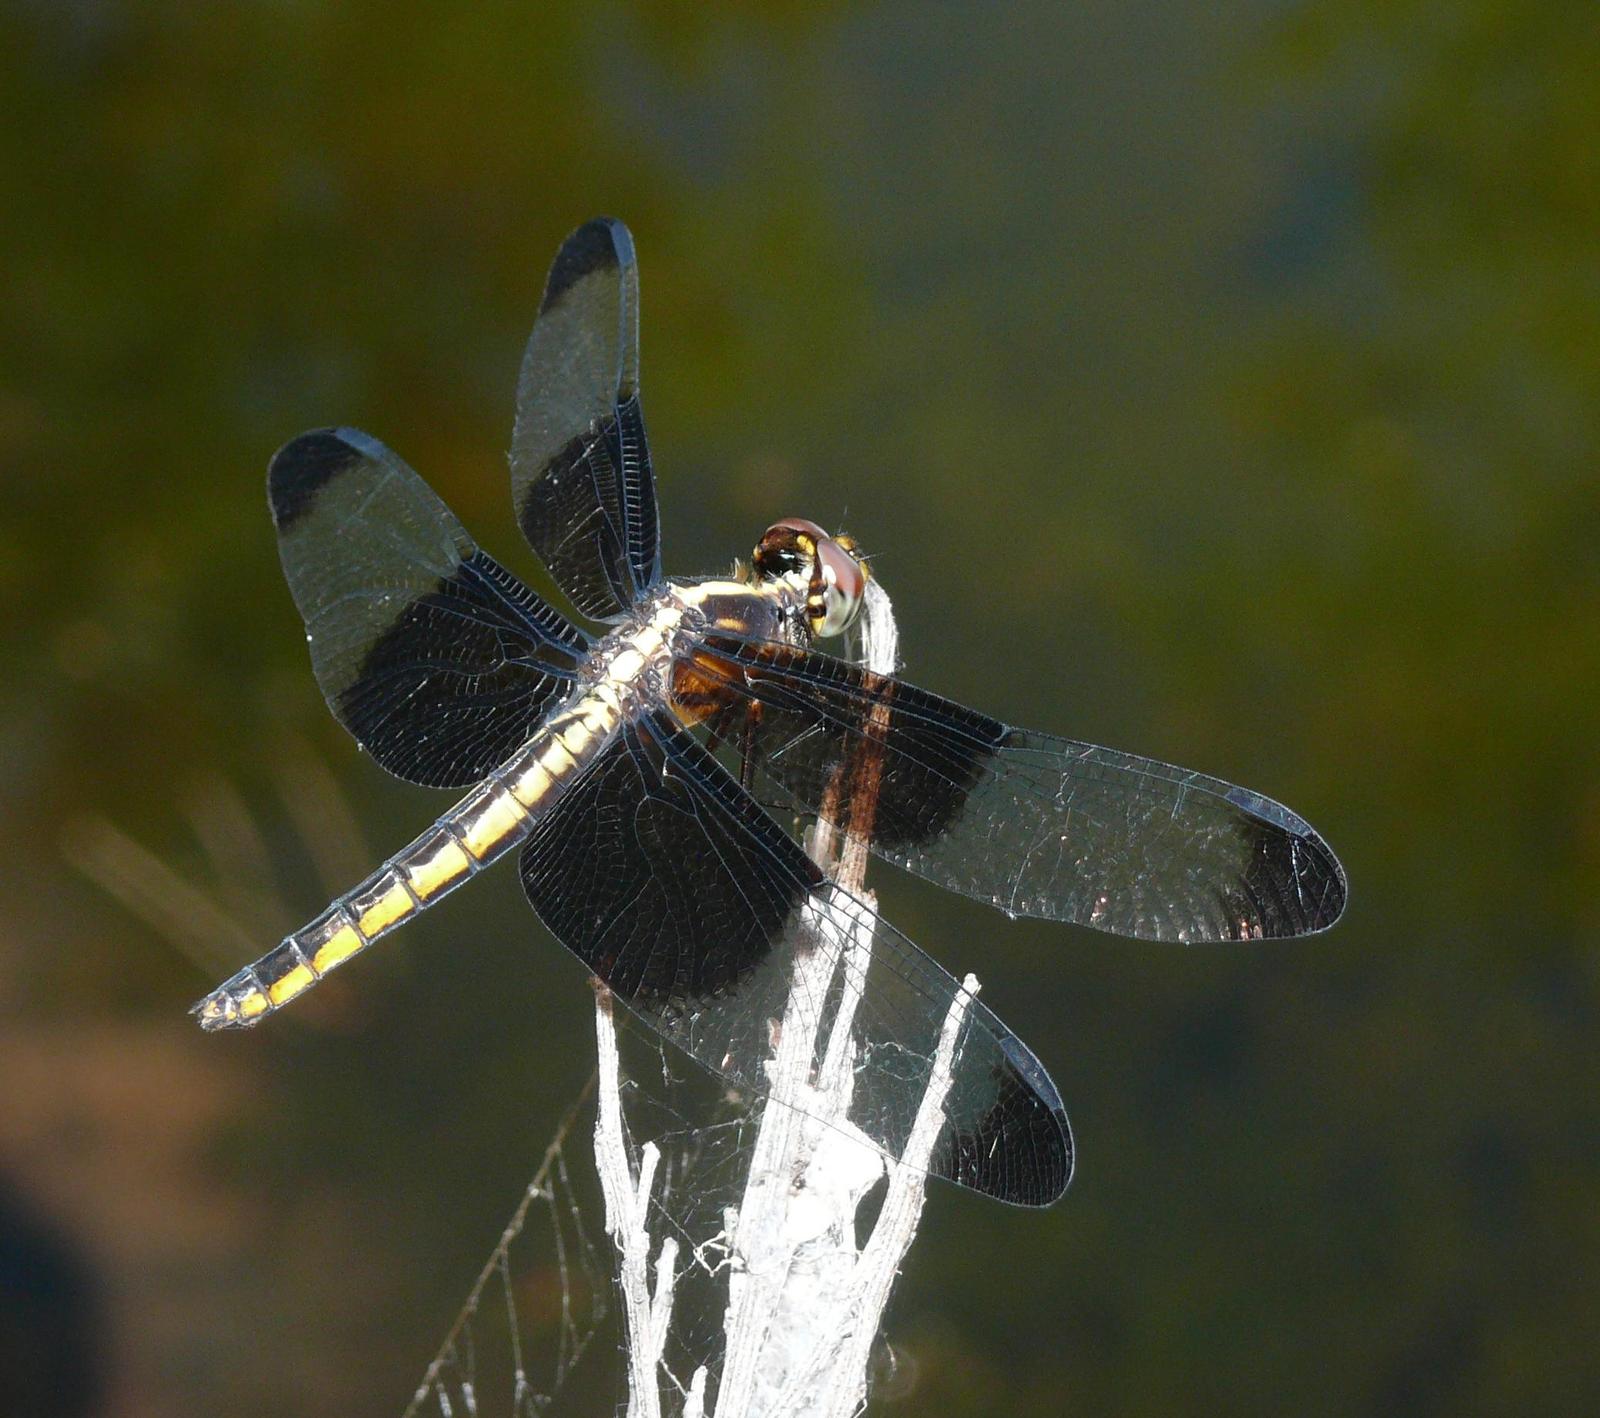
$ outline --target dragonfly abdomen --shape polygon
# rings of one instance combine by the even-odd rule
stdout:
[[[328,973],[444,896],[525,839],[537,822],[613,737],[622,719],[619,698],[612,685],[601,683],[567,710],[554,716],[529,742],[382,867],[257,961],[234,975],[194,1006],[193,1012],[206,1030],[247,1027],[296,998]]]

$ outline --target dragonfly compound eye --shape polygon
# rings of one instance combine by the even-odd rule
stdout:
[[[859,611],[866,584],[866,570],[854,553],[850,538],[835,539],[812,521],[796,518],[781,520],[768,528],[753,554],[754,569],[761,578],[786,582],[802,600],[811,635],[818,638],[839,634],[851,624]]]
[[[820,638],[841,634],[854,621],[860,609],[866,586],[866,569],[853,553],[848,542],[825,536],[817,543],[815,573],[808,595],[807,610],[813,635]]]

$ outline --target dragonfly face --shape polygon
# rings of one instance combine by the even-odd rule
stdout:
[[[811,648],[849,626],[861,605],[868,573],[853,544],[799,518],[772,524],[740,580],[668,581],[662,576],[655,488],[638,391],[637,274],[631,237],[619,221],[597,220],[577,229],[558,252],[522,367],[510,465],[517,522],[569,602],[605,634],[578,626],[485,554],[420,478],[385,446],[353,429],[320,429],[289,442],[269,465],[269,498],[287,582],[307,625],[313,668],[334,714],[381,765],[404,780],[466,794],[369,877],[194,1007],[206,1029],[247,1027],[292,1000],[328,972],[517,846],[523,888],[542,922],[647,1023],[739,1087],[764,1094],[768,1037],[798,979],[795,960],[824,951],[855,978],[858,1060],[850,1120],[887,1155],[900,1156],[930,1076],[941,1024],[962,987],[864,903],[842,895],[748,789],[758,786],[793,814],[819,816],[909,871],[1004,910],[1146,939],[1199,942],[1296,936],[1326,929],[1344,910],[1346,878],[1333,852],[1301,817],[1253,791],[1148,759],[1025,730]],[[1038,1059],[985,1006],[968,1001],[932,1172],[1014,1204],[1049,1204],[1071,1179],[1073,1144],[1062,1103]],[[871,938],[870,956],[860,956],[820,902],[840,902]],[[741,778],[716,756],[721,746],[738,752]]]
[[[770,526],[756,547],[751,564],[757,582],[787,586],[804,609],[806,626],[812,638],[826,638],[843,633],[853,622],[861,609],[868,573],[865,563],[857,557],[853,540],[846,537],[832,537],[814,522],[796,518],[782,520]]]

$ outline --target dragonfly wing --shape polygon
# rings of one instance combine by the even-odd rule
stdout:
[[[729,703],[712,727],[725,739],[749,744],[758,777],[801,811],[843,817],[880,855],[929,880],[1017,915],[1069,921],[1126,936],[1187,942],[1296,936],[1326,929],[1340,916],[1347,896],[1344,872],[1333,852],[1309,824],[1281,804],[1247,789],[1151,759],[1015,728],[917,687],[793,645],[713,634],[683,666],[704,695],[706,682],[720,686]],[[843,764],[860,764],[867,743],[880,760],[872,793],[829,792]],[[867,822],[847,820],[849,813],[867,813]]]
[[[795,967],[817,949],[835,954],[857,987],[854,1028],[858,1057],[850,1119],[888,1156],[901,1156],[931,1073],[940,1029],[962,986],[864,903],[831,887],[811,860],[691,735],[662,711],[633,722],[542,823],[522,850],[524,890],[545,924],[641,1018],[712,1070],[763,1096],[771,1089],[764,1064],[793,987],[814,992],[806,1002],[827,1024],[844,996],[837,983],[819,988]],[[1039,1061],[984,1005],[968,998],[942,1133],[929,1170],[975,1190],[1018,1204],[1046,1205],[1064,1191],[1072,1170],[1072,1140],[1060,1099]],[[862,923],[872,939],[869,964],[849,951],[847,919]]]
[[[553,264],[522,367],[511,458],[513,493],[519,525],[558,585],[582,614],[600,621],[618,620],[661,575],[656,493],[638,391],[638,275],[631,236],[622,222],[599,218],[580,227],[563,244]]]
[[[552,703],[570,691],[589,640],[474,544],[454,515],[417,474],[381,443],[352,428],[316,430],[294,439],[275,455],[269,469],[269,497],[285,575],[307,629],[314,670],[333,713],[382,766],[403,779],[428,786],[457,787],[476,782],[526,740]]]

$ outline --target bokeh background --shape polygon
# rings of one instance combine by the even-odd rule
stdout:
[[[625,217],[641,253],[644,385],[672,572],[717,570],[777,515],[803,514],[856,532],[897,601],[910,677],[1012,720],[1179,761],[1280,796],[1326,832],[1353,880],[1346,923],[1317,941],[1185,952],[997,918],[881,871],[885,909],[1034,1043],[1067,1097],[1082,1147],[1079,1180],[1055,1210],[1032,1215],[938,1188],[891,1316],[899,1364],[881,1411],[952,1414],[1530,1414],[1600,1409],[1600,715],[1600,30],[1587,0],[784,4],[240,3],[7,0],[0,25],[0,1405],[10,1414],[396,1414],[590,1065],[584,974],[531,920],[509,869],[465,892],[252,1036],[202,1038],[183,1010],[439,810],[359,756],[320,702],[278,566],[261,483],[271,450],[304,427],[348,421],[378,434],[427,476],[495,555],[535,576],[509,515],[504,465],[519,355],[558,239],[598,211]]]

